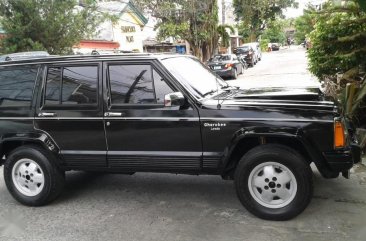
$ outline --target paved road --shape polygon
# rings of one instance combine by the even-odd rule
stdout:
[[[262,86],[266,87],[271,86],[271,87],[286,86],[296,87],[313,86],[319,86],[319,83],[315,77],[311,75],[307,68],[306,51],[301,47],[293,46],[289,49],[282,49],[279,51],[275,51],[268,53],[263,53],[262,60],[257,63],[254,67],[251,67],[244,71],[244,74],[239,76],[238,80],[229,80],[229,83],[235,85],[240,86],[243,88],[248,88]]]
[[[24,207],[12,199],[5,187],[2,174],[0,178],[0,240],[137,240],[141,241],[148,240],[260,240],[325,240],[366,240],[366,167],[360,164],[349,181],[343,178],[324,180],[316,171],[314,176],[315,188],[314,197],[310,205],[301,215],[290,221],[282,222],[263,221],[249,214],[241,205],[236,197],[232,181],[225,181],[216,176],[199,176],[139,173],[131,176],[107,174],[103,175],[94,175],[77,172],[67,173],[67,186],[62,196],[52,204],[44,207],[34,208]],[[285,81],[295,82],[299,85],[311,77],[305,69],[306,65],[304,52],[294,50],[284,51],[267,54],[257,66],[247,71],[243,77],[236,81],[247,86],[252,85],[254,81],[264,84]],[[260,72],[264,76],[257,76],[256,71]]]

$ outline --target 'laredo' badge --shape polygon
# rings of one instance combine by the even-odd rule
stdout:
[[[221,127],[226,127],[226,123],[204,123],[204,127],[206,127],[210,128],[211,131],[217,131],[221,130]]]

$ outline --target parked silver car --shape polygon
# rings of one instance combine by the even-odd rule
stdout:
[[[255,55],[256,63],[262,59],[262,53],[260,48],[260,44],[257,42],[250,42],[252,43],[247,43],[241,46],[251,46],[253,49],[255,53]]]

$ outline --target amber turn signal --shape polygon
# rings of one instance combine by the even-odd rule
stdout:
[[[334,147],[337,148],[341,148],[345,146],[345,134],[344,127],[341,121],[336,120],[334,123]]]

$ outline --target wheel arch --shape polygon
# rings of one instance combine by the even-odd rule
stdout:
[[[34,145],[42,148],[52,153],[58,157],[59,149],[57,145],[47,134],[43,133],[17,133],[15,134],[9,134],[5,136],[3,136],[0,142],[0,159],[1,159],[0,164],[4,164],[2,163],[3,162],[7,155],[15,149],[21,146],[28,145]]]
[[[322,156],[318,154],[305,138],[300,134],[301,132],[296,129],[288,132],[273,131],[272,133],[268,132],[263,132],[247,131],[241,130],[234,136],[228,148],[226,149],[225,154],[222,160],[222,175],[224,179],[229,179],[233,178],[235,169],[242,156],[246,154],[250,150],[258,146],[268,144],[278,144],[292,149],[302,155],[309,165],[314,162],[318,169],[324,177],[333,177],[334,173],[329,173]]]

